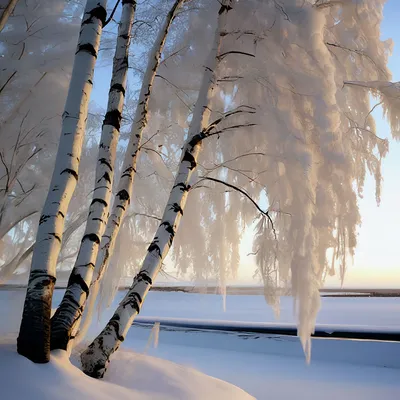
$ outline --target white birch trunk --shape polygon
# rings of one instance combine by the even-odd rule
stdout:
[[[116,152],[119,137],[125,94],[128,70],[128,61],[131,33],[136,7],[136,0],[122,0],[122,12],[113,64],[113,68],[108,100],[107,111],[103,122],[97,162],[95,184],[92,201],[89,210],[89,214],[84,235],[82,239],[78,255],[69,279],[66,291],[62,301],[51,321],[51,349],[61,349],[66,350],[70,339],[75,335],[75,329],[81,317],[85,303],[89,294],[89,288],[92,278],[100,242],[107,223],[112,190]]]
[[[139,154],[142,135],[148,121],[148,105],[151,94],[153,83],[160,61],[161,56],[168,33],[170,27],[180,7],[186,0],[177,0],[174,4],[169,12],[163,25],[160,30],[152,49],[143,81],[134,120],[132,124],[129,143],[125,155],[120,179],[110,217],[107,224],[106,230],[102,238],[101,244],[96,263],[93,281],[91,286],[97,286],[104,274],[107,268],[114,249],[115,243],[122,221],[130,202],[133,184],[136,172],[137,159]]]
[[[212,48],[204,68],[204,74],[189,130],[188,138],[182,151],[182,156],[179,169],[166,207],[160,224],[153,240],[149,247],[141,269],[134,279],[133,283],[125,297],[104,329],[81,356],[82,368],[87,375],[97,378],[103,377],[111,356],[118,348],[120,344],[124,339],[135,317],[140,311],[143,301],[159,271],[163,261],[171,247],[183,213],[189,189],[189,181],[196,167],[202,141],[206,137],[205,133],[210,115],[209,103],[214,91],[216,83],[216,73],[222,30],[225,25],[226,17],[231,8],[232,0],[224,0],[219,11],[218,23]]]
[[[40,219],[32,261],[30,275],[17,345],[18,352],[33,361],[40,363],[48,362],[50,357],[50,320],[52,296],[56,279],[55,274],[57,259],[60,251],[65,217],[70,201],[78,180],[78,171],[87,118],[89,100],[93,84],[93,75],[103,26],[106,16],[106,0],[88,0],[82,22],[69,90],[63,115],[61,136],[53,174],[44,208]]]
[[[9,1],[2,14],[0,17],[0,32],[3,30],[8,20],[16,5],[18,1],[19,0],[9,0]]]

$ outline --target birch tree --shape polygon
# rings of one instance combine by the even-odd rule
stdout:
[[[134,180],[136,174],[137,162],[141,147],[142,136],[148,122],[148,110],[153,84],[170,27],[181,7],[188,0],[177,0],[173,4],[162,25],[150,52],[147,66],[143,79],[137,107],[131,129],[129,142],[126,150],[121,173],[111,213],[104,233],[100,245],[100,250],[98,254],[94,270],[94,276],[92,282],[88,282],[88,286],[93,287],[93,295],[88,312],[90,314],[97,296],[99,283],[109,264],[118,234],[131,199]],[[81,305],[83,312],[84,302],[75,299],[74,303]],[[79,322],[80,315],[73,317],[74,325]]]
[[[33,256],[17,347],[19,353],[35,362],[44,363],[49,361],[50,353],[50,325],[51,303],[55,280],[55,269],[58,255],[60,250],[65,216],[78,179],[78,170],[86,122],[94,70],[102,29],[106,16],[106,1],[96,1],[88,0],[82,22],[69,91],[63,116],[61,136],[54,170],[48,195],[40,219],[36,243]]]
[[[127,78],[130,37],[137,2],[123,0],[121,19],[118,30],[118,36],[114,58],[107,111],[103,123],[97,163],[95,183],[92,202],[89,209],[89,217],[74,268],[71,273],[65,295],[60,305],[52,319],[51,334],[51,349],[66,349],[74,327],[78,321],[83,310],[84,304],[89,293],[89,288],[101,238],[104,232],[107,222],[112,191],[117,142],[118,143]]]
[[[116,351],[126,335],[135,317],[140,311],[141,305],[160,269],[162,262],[171,247],[183,213],[189,189],[189,182],[196,166],[202,140],[207,137],[214,126],[208,127],[210,114],[209,104],[214,92],[216,81],[216,71],[220,54],[220,44],[228,13],[232,8],[232,0],[224,0],[218,13],[218,23],[212,48],[204,67],[204,75],[189,130],[188,139],[183,148],[181,161],[178,173],[160,224],[153,241],[149,247],[140,272],[136,276],[130,289],[106,327],[81,356],[83,370],[87,375],[97,378],[103,377],[112,353]]]

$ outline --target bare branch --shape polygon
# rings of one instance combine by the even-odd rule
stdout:
[[[200,177],[200,181],[199,182],[203,180],[207,180],[219,183],[224,185],[236,191],[237,191],[246,197],[256,208],[264,217],[266,217],[271,225],[274,235],[275,239],[277,239],[277,237],[275,227],[272,219],[270,216],[268,211],[265,211],[261,209],[261,208],[252,198],[247,192],[240,188],[231,184],[216,178],[208,177]]]

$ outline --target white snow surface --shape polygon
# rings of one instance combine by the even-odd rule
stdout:
[[[49,365],[35,365],[17,355],[15,349],[15,336],[19,326],[24,291],[0,290],[0,351],[0,400],[47,399],[61,400],[75,398],[84,400],[93,399],[187,399],[238,399],[254,397],[259,400],[290,400],[296,399],[319,400],[353,400],[400,399],[400,343],[349,340],[313,339],[311,365],[306,364],[298,338],[269,335],[161,329],[156,349],[149,343],[150,329],[133,325],[122,346],[114,355],[104,381],[99,382],[87,377],[68,361],[64,353],[55,353]],[[223,313],[221,296],[178,293],[151,292],[145,301],[141,316],[149,318],[153,316],[251,322],[277,322],[262,296],[227,296],[227,312]],[[384,326],[395,328],[400,324],[400,298],[322,298],[322,307],[318,322],[326,324]],[[289,323],[294,322],[291,299],[283,298],[281,321]],[[105,315],[89,329],[89,339],[95,336],[109,315]],[[56,290],[54,305],[61,299],[63,290]],[[108,313],[112,312],[124,292],[120,292]],[[47,370],[46,383],[42,383],[42,370]],[[218,380],[226,381],[246,391],[249,395],[234,387]],[[13,332],[10,341],[4,342],[9,332]],[[83,342],[77,351],[86,347]],[[202,374],[219,379],[215,380]]]
[[[0,384],[2,400],[68,400],[72,399],[87,400],[115,400],[135,399],[142,400],[158,399],[169,400],[178,399],[187,400],[204,399],[249,400],[253,398],[241,389],[215,378],[210,377],[189,367],[179,365],[169,361],[142,354],[138,354],[128,350],[120,350],[114,357],[105,380],[96,380],[87,376],[69,361],[67,353],[63,351],[53,352],[50,364],[35,364],[17,354],[14,340],[3,340],[0,344]]]

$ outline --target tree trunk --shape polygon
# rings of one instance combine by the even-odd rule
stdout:
[[[103,377],[107,367],[111,354],[115,352],[125,337],[135,317],[139,312],[145,297],[149,290],[161,267],[162,262],[170,250],[182,216],[188,194],[190,178],[196,168],[198,155],[210,115],[209,103],[214,91],[216,83],[216,69],[218,65],[218,58],[221,39],[221,31],[225,25],[227,13],[232,7],[232,0],[223,0],[218,16],[218,24],[215,34],[213,45],[204,69],[204,75],[189,130],[188,139],[183,148],[179,170],[160,224],[153,240],[149,247],[141,269],[134,279],[133,283],[125,297],[104,329],[81,356],[82,368],[87,375],[97,378]]]
[[[19,0],[9,0],[9,1],[2,14],[0,17],[0,32],[3,30],[8,20],[16,5],[18,1]]]
[[[131,0],[123,0],[122,14],[118,30],[118,36],[114,58],[112,76],[109,93],[107,111],[103,123],[99,148],[93,197],[89,210],[89,215],[77,258],[69,279],[66,291],[62,301],[51,321],[51,349],[61,349],[66,350],[71,337],[75,336],[75,329],[81,317],[89,292],[89,288],[92,278],[100,242],[107,223],[112,190],[116,152],[119,137],[128,71],[128,61],[131,33],[136,7],[136,2]]]
[[[159,65],[161,56],[168,33],[170,27],[180,7],[186,0],[177,0],[174,4],[169,12],[150,53],[147,68],[143,81],[133,124],[131,128],[130,139],[125,155],[122,171],[110,217],[108,221],[106,229],[101,241],[100,248],[98,253],[94,275],[90,288],[93,288],[93,293],[97,293],[99,283],[107,268],[114,249],[115,243],[122,221],[130,202],[136,169],[137,160],[139,153],[142,134],[147,125],[148,117],[148,105],[151,94],[153,82]],[[90,302],[87,312],[89,316],[95,303],[94,300]]]
[[[88,0],[82,22],[69,90],[63,115],[61,136],[53,174],[49,190],[40,220],[33,255],[29,280],[19,335],[17,342],[17,349],[20,354],[37,363],[47,363],[50,358],[50,320],[52,296],[56,279],[55,275],[57,259],[60,251],[65,217],[70,201],[78,180],[78,171],[87,118],[89,100],[93,84],[93,75],[103,26],[106,16],[106,0]]]

